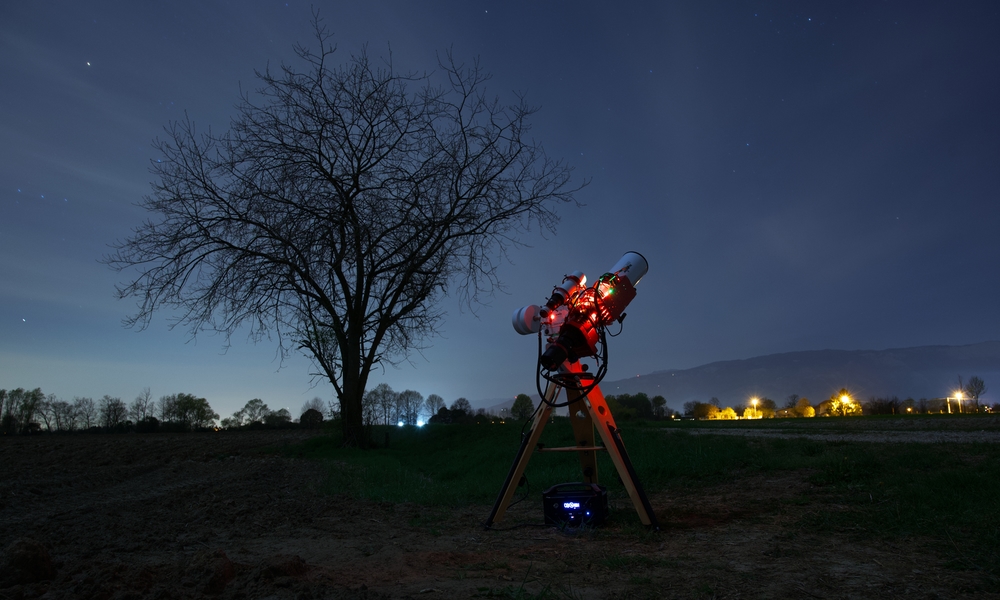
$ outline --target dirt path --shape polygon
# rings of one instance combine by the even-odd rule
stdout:
[[[913,543],[905,547],[857,542],[842,536],[813,535],[794,525],[809,508],[794,501],[812,492],[801,473],[702,490],[698,495],[656,495],[650,499],[665,529],[652,534],[633,524],[628,499],[613,500],[623,517],[604,529],[573,535],[533,525],[485,532],[480,526],[490,507],[476,506],[455,510],[372,503],[318,493],[325,472],[322,464],[259,453],[260,448],[280,446],[305,439],[298,431],[218,434],[27,437],[0,439],[0,542],[7,568],[0,575],[0,598],[432,598],[507,597],[591,598],[911,598],[992,597],[978,592],[975,572],[946,570],[932,554]],[[47,553],[54,569],[43,581],[12,583],[11,557],[19,552],[43,564]],[[542,522],[540,503],[533,498],[512,508],[499,527]]]

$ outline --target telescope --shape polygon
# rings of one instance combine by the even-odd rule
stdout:
[[[606,329],[613,323],[622,323],[626,316],[625,310],[636,296],[635,287],[649,269],[646,259],[638,252],[626,252],[616,264],[588,287],[586,275],[579,270],[566,275],[543,305],[527,305],[514,312],[511,324],[520,335],[538,334],[539,343],[536,379],[540,400],[532,417],[531,431],[522,434],[520,447],[491,512],[484,524],[487,529],[501,519],[512,501],[515,489],[526,481],[523,473],[533,452],[576,452],[579,456],[584,482],[554,485],[542,494],[546,523],[570,526],[599,526],[607,516],[607,490],[598,484],[597,452],[607,452],[643,524],[658,530],[658,520],[638,479],[610,409],[598,385],[607,371]],[[568,406],[568,417],[573,430],[576,445],[563,448],[549,448],[540,443],[541,434],[554,409]],[[591,357],[597,366],[596,372],[590,374],[588,365],[579,361]],[[566,391],[566,402],[556,402],[561,390]],[[548,382],[544,391],[540,388],[542,377]],[[595,428],[600,435],[601,445],[596,444]]]
[[[549,300],[543,305],[527,305],[515,311],[512,317],[512,324],[516,332],[523,335],[539,333],[546,339],[546,346],[539,358],[540,367],[549,372],[557,370],[566,360],[573,364],[582,358],[599,356],[599,346],[603,347],[604,329],[614,322],[622,323],[626,315],[625,309],[636,296],[635,287],[648,270],[648,263],[641,254],[631,251],[625,253],[609,272],[602,275],[591,287],[587,287],[587,276],[579,270],[565,276],[562,283],[555,287]]]

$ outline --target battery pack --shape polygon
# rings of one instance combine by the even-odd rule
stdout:
[[[559,484],[551,487],[543,492],[543,510],[546,524],[573,527],[584,525],[596,527],[601,525],[606,521],[608,512],[607,490],[602,486],[592,483],[575,482]]]

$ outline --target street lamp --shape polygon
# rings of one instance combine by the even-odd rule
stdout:
[[[952,414],[950,400],[954,399],[958,403],[959,411],[962,412],[962,407],[961,403],[963,399],[963,393],[960,389],[959,391],[954,392],[954,397],[946,397],[946,401],[948,412],[948,414]]]
[[[751,401],[753,408],[753,418],[760,418],[758,417],[757,408],[758,398],[754,396],[751,400]]]

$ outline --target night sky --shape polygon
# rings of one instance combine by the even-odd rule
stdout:
[[[565,273],[580,269],[594,280],[629,249],[643,253],[650,264],[620,336],[610,341],[610,380],[666,369],[796,350],[889,348],[934,344],[956,345],[1000,339],[1000,34],[1000,10],[995,2],[902,2],[607,3],[587,2],[317,2],[344,59],[367,43],[370,56],[389,56],[403,69],[433,70],[437,54],[451,47],[458,58],[478,57],[493,76],[489,90],[507,99],[520,90],[539,108],[531,135],[574,166],[577,180],[591,182],[577,197],[583,207],[564,207],[556,236],[527,235],[500,274],[507,288],[474,313],[447,296],[443,333],[401,367],[375,372],[370,383],[480,402],[534,392],[535,338],[517,336],[509,323],[514,308],[543,301]],[[120,326],[135,304],[114,298],[114,285],[126,279],[97,261],[145,217],[134,203],[150,191],[152,142],[169,122],[188,114],[201,128],[226,129],[240,90],[256,88],[254,70],[294,61],[293,43],[311,43],[309,2],[80,2],[4,2],[0,7],[0,388],[39,387],[64,399],[110,395],[130,401],[147,386],[155,397],[182,391],[204,397],[225,417],[255,396],[296,416],[305,400],[332,397],[330,383],[310,382],[310,362],[298,356],[279,369],[274,345],[203,335],[192,341],[162,313],[144,332]]]

